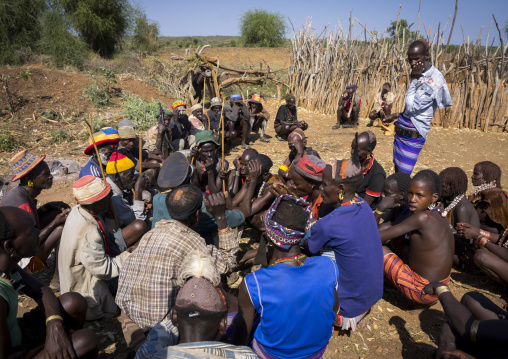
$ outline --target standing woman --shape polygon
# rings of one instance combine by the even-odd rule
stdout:
[[[395,126],[396,130],[393,149],[393,160],[396,171],[401,171],[411,174],[416,163],[419,154],[424,145],[430,128],[431,122],[437,108],[446,108],[452,106],[452,100],[444,76],[429,61],[429,46],[426,41],[421,39],[413,42],[408,49],[408,60],[412,70],[411,75],[411,82],[405,96],[405,108],[403,113],[394,113],[386,117],[382,123],[386,125],[396,120]]]

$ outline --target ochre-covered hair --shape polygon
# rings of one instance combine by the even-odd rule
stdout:
[[[502,173],[500,167],[496,164],[490,161],[484,161],[477,163],[475,166],[479,167],[483,175],[484,180],[488,183],[489,183],[495,180],[496,182],[496,186],[501,189],[501,177]]]
[[[449,167],[440,172],[439,176],[442,183],[450,185],[450,188],[452,193],[452,197],[456,197],[462,194],[466,193],[468,185],[468,179],[466,174],[461,168],[457,167]]]

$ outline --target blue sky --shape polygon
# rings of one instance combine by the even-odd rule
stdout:
[[[418,0],[395,1],[363,0],[354,1],[330,0],[295,0],[291,1],[261,0],[244,2],[227,0],[216,1],[196,0],[179,1],[155,0],[138,0],[146,13],[147,17],[159,23],[162,36],[184,36],[239,35],[239,20],[244,12],[251,8],[260,8],[280,13],[289,18],[295,26],[305,24],[306,17],[312,17],[312,25],[318,32],[327,25],[333,29],[341,22],[343,29],[348,27],[349,11],[353,9],[353,16],[366,25],[369,30],[375,29],[382,33],[389,26],[389,22],[396,19],[399,5],[402,5],[401,18],[407,19],[409,23],[415,21],[412,30],[417,28]],[[459,8],[451,43],[462,43],[462,23],[465,37],[469,36],[471,41],[475,41],[483,25],[482,44],[484,44],[490,22],[494,13],[502,29],[508,19],[508,0],[459,0]],[[420,31],[425,34],[423,23],[428,31],[432,27],[432,33],[437,32],[438,23],[441,22],[441,29],[445,25],[450,15],[454,13],[455,0],[422,0],[420,17]],[[499,44],[499,35],[493,22],[489,42],[496,36],[495,44]],[[444,36],[446,42],[451,24],[451,19]],[[292,31],[290,27],[287,36],[292,38]],[[357,33],[362,28],[356,25]]]

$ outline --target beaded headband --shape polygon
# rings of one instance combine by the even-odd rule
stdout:
[[[313,221],[311,209],[309,203],[302,199],[286,194],[278,197],[273,203],[266,213],[265,222],[266,233],[268,237],[276,246],[284,249],[288,249],[293,245],[302,244],[305,236],[311,228],[311,225]],[[285,227],[272,220],[278,206],[283,200],[289,200],[293,201],[298,205],[304,208],[309,217],[305,227],[305,232],[302,232]]]

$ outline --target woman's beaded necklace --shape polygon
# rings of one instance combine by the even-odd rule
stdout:
[[[457,204],[464,198],[465,194],[461,194],[454,198],[454,199],[451,204],[446,207],[441,213],[442,217],[446,217],[449,212],[454,209]]]
[[[293,262],[297,262],[298,266],[303,266],[306,256],[305,254],[300,254],[294,256],[283,258],[276,260],[274,264],[272,265],[275,265],[281,263]]]

